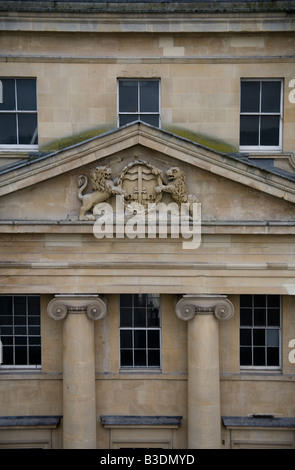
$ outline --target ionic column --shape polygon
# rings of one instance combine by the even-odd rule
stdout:
[[[176,303],[175,312],[179,318],[188,322],[188,449],[211,449],[220,448],[221,444],[220,392],[219,357],[219,344],[218,321],[230,319],[234,312],[233,304],[224,296],[218,295],[185,295]]]
[[[47,309],[49,316],[56,320],[64,320],[63,325],[63,449],[87,449],[96,448],[96,411],[95,388],[95,362],[94,339],[94,321],[105,317],[107,310],[106,303],[96,295],[56,295],[54,299],[49,302]]]

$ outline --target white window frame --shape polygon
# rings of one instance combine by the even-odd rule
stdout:
[[[2,80],[14,80],[14,88],[16,106],[16,110],[0,110],[0,114],[12,114],[16,115],[25,114],[36,114],[37,120],[37,137],[38,135],[38,118],[37,85],[37,81],[36,77],[10,77],[0,76],[0,97],[1,103],[3,98]],[[16,80],[21,80],[24,79],[28,79],[35,80],[36,88],[36,110],[17,110],[17,97],[16,84]],[[0,150],[13,151],[31,151],[38,150],[39,146],[38,144],[0,144]],[[19,139],[18,122],[18,118],[16,121],[17,131],[16,129],[17,136],[17,140]]]
[[[254,152],[252,153],[260,152],[264,153],[271,152],[281,152],[282,150],[283,113],[283,78],[242,78],[240,82],[240,103],[241,101],[241,83],[246,82],[253,81],[260,82],[260,104],[261,102],[261,83],[268,81],[276,81],[281,83],[280,102],[280,113],[273,113],[251,112],[247,113],[241,112],[241,104],[240,107],[240,117],[246,115],[253,116],[274,115],[280,117],[279,124],[279,146],[268,146],[258,145],[256,146],[240,145],[239,148],[241,152]],[[259,140],[260,138],[260,119],[259,121]],[[239,131],[240,133],[240,126]]]
[[[265,366],[250,365],[246,366],[240,364],[241,371],[245,370],[246,371],[252,370],[253,371],[257,370],[264,371],[280,371],[282,367],[282,356],[281,358],[282,352],[282,298],[280,295],[280,327],[274,326],[275,327],[263,326],[259,327],[254,325],[250,326],[240,326],[239,333],[241,329],[249,329],[253,332],[254,329],[260,329],[264,330],[279,329],[279,366],[271,366],[263,365]],[[254,346],[253,343],[251,347],[252,351],[252,363],[253,361],[253,350]],[[254,304],[252,303],[253,316],[254,314]],[[242,346],[240,343],[239,351]],[[256,294],[253,294],[252,297],[253,298]],[[240,311],[241,313],[241,308]]]
[[[158,116],[159,120],[159,126],[155,126],[161,129],[161,80],[158,78],[143,78],[145,77],[137,78],[129,78],[123,77],[125,78],[118,78],[117,81],[117,127],[124,127],[122,126],[124,125],[120,126],[120,116],[123,115],[132,115],[136,116],[141,114],[142,115],[147,115]],[[139,112],[141,111],[133,112],[120,112],[119,107],[119,85],[121,81],[131,81],[138,82],[138,103],[140,103],[140,91],[139,82],[144,81],[154,81],[158,83],[159,87],[159,109],[157,113],[155,112]],[[140,119],[134,119],[134,122],[138,121]]]
[[[4,369],[11,369],[15,370],[20,369],[30,369],[32,370],[41,369],[42,364],[15,364],[15,346],[16,348],[15,339],[17,336],[14,330],[13,334],[13,345],[11,346],[13,349],[13,364],[3,364],[5,363],[0,364],[0,372]],[[19,325],[15,324],[14,319],[11,325],[13,330],[18,326],[25,326],[27,331],[27,335],[19,335],[22,336],[26,336],[28,341],[29,336],[33,336],[28,333],[29,320],[28,303],[28,297],[39,297],[41,303],[41,299],[39,295],[31,294],[28,295],[24,294],[13,294],[9,295],[1,294],[1,297],[13,297],[11,298],[20,297],[26,297],[26,321],[25,325]],[[36,335],[40,338],[40,353],[42,354],[41,343],[41,305],[40,306],[40,335]],[[28,355],[30,346],[28,343],[26,347],[27,349],[27,359]],[[14,318],[14,309],[12,306],[12,315]],[[1,324],[0,326],[0,341],[1,339]],[[6,346],[2,345],[2,349]],[[2,338],[5,336],[3,333]],[[40,360],[42,361],[42,355]],[[7,335],[10,336],[12,335]]]
[[[157,372],[161,370],[162,352],[162,338],[161,340],[162,332],[161,321],[162,317],[161,308],[161,297],[159,294],[159,301],[160,305],[159,312],[159,326],[155,327],[151,327],[147,326],[146,327],[128,326],[121,326],[120,323],[121,316],[120,303],[120,297],[119,300],[119,365],[120,371],[128,371],[143,372],[141,371]],[[148,366],[150,365],[142,366],[138,366],[134,365],[134,350],[137,349],[133,347],[128,349],[132,350],[133,361],[133,365],[126,366],[121,364],[121,331],[132,331],[134,334],[134,331],[146,331],[146,339],[147,337],[147,332],[153,330],[159,331],[159,352],[160,356],[159,361],[159,365],[155,366]],[[134,294],[129,294],[132,295],[132,311],[134,304]],[[146,342],[146,348],[145,346],[146,355],[148,354],[148,350],[147,341]],[[133,311],[131,315],[134,315]],[[148,359],[147,362],[148,365]]]

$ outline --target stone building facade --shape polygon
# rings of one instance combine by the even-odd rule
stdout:
[[[295,448],[295,255],[295,136],[294,2],[115,2],[2,2],[0,7],[0,226],[1,248],[0,271],[0,448],[85,448],[109,449],[128,448],[206,449],[217,448]]]

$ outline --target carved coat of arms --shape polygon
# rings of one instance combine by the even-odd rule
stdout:
[[[93,214],[93,210],[96,204],[106,201],[113,195],[120,195],[124,197],[124,203],[126,208],[132,211],[138,207],[141,210],[147,211],[153,204],[157,204],[161,199],[164,192],[169,193],[174,201],[179,205],[185,203],[189,205],[199,201],[196,196],[188,193],[185,180],[185,174],[180,167],[173,167],[164,172],[146,161],[136,160],[126,166],[121,172],[117,179],[111,179],[112,170],[104,165],[91,170],[90,177],[93,193],[83,194],[88,184],[88,178],[84,175],[78,176],[78,185],[79,187],[78,196],[82,203],[79,216],[79,220],[95,220],[96,218]]]

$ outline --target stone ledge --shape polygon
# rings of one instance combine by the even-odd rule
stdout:
[[[50,427],[50,428],[58,426],[61,420],[62,416],[0,416],[0,427],[33,427]]]
[[[225,427],[230,429],[237,428],[261,427],[266,428],[264,427],[279,428],[295,428],[295,418],[288,418],[284,417],[280,418],[269,415],[252,415],[254,416],[244,417],[237,416],[233,417],[228,417],[222,416],[222,421]]]

